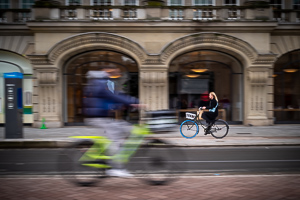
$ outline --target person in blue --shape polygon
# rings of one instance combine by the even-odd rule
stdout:
[[[83,113],[85,117],[85,122],[87,125],[103,129],[105,130],[105,134],[112,142],[109,148],[109,155],[115,155],[121,150],[122,146],[126,139],[130,134],[132,128],[131,124],[124,120],[119,119],[115,119],[111,114],[113,109],[117,109],[123,106],[127,106],[140,107],[138,99],[124,94],[119,92],[115,90],[115,86],[112,77],[120,76],[120,69],[113,67],[104,67],[102,71],[90,71],[87,73],[88,85],[84,88],[83,109]],[[106,171],[107,175],[112,176],[125,177],[129,177],[134,176],[127,171],[122,163],[112,160],[110,164],[113,168]]]
[[[207,107],[205,106],[202,107],[202,109],[209,109],[209,111],[207,112],[203,112],[202,116],[200,117],[203,118],[205,120],[206,120],[207,125],[208,125],[206,129],[205,135],[208,134],[210,134],[210,129],[212,125],[215,121],[215,120],[218,115],[218,100],[217,96],[214,92],[210,92],[209,94],[209,98],[210,100]]]

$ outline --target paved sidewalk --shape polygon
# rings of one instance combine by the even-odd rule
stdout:
[[[33,200],[37,199],[42,200],[96,200],[100,199],[113,200],[157,200],[161,199],[182,200],[242,200],[281,200],[285,199],[292,200],[296,200],[300,199],[300,178],[299,174],[292,175],[246,175],[224,176],[186,176],[168,185],[158,186],[149,186],[142,182],[137,178],[124,179],[118,178],[105,179],[97,185],[93,187],[79,187],[72,184],[60,177],[37,177],[33,178],[20,176],[15,178],[0,178],[0,199],[11,200]]]
[[[182,137],[179,131],[179,126],[175,128],[170,132],[166,133],[160,133],[149,136],[150,137],[157,137],[163,139],[173,145],[188,147],[207,147],[230,146],[249,146],[272,145],[300,145],[300,124],[293,125],[285,125],[263,126],[254,126],[230,125],[229,133],[224,139],[216,139],[209,135],[204,135],[201,130],[195,138],[189,139]],[[52,148],[65,146],[68,142],[72,141],[68,136],[85,135],[103,135],[103,130],[82,126],[78,127],[69,127],[59,128],[41,129],[28,127],[24,127],[24,138],[20,139],[5,139],[5,128],[0,126],[0,148],[21,148],[40,147],[44,148],[47,147]]]

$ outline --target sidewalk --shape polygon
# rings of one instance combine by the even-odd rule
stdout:
[[[136,178],[127,179],[115,178],[103,180],[93,187],[79,187],[71,184],[60,177],[45,177],[35,178],[27,177],[5,178],[0,178],[0,189],[1,187],[0,199],[13,200],[32,200],[36,199],[45,200],[96,200],[100,199],[113,200],[197,200],[285,200],[298,200],[300,197],[300,176],[296,174],[290,175],[276,175],[268,176],[264,175],[248,176],[199,176],[183,177],[176,181],[168,185],[158,186],[150,186],[142,182]]]
[[[182,137],[179,130],[179,126],[167,133],[157,133],[148,137],[156,137],[164,140],[172,145],[186,147],[219,147],[242,146],[259,146],[282,145],[300,145],[300,124],[295,124],[293,125],[256,126],[230,125],[229,133],[224,139],[216,139],[209,135],[204,135],[202,131],[194,138],[188,139]],[[23,134],[24,138],[20,139],[5,139],[5,127],[0,127],[0,148],[58,148],[63,147],[73,140],[68,137],[70,136],[85,135],[102,135],[104,134],[103,130],[81,126],[76,127],[72,127],[41,129],[28,127],[24,127],[24,132]]]

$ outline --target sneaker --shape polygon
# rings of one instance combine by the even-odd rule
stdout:
[[[206,129],[205,130],[205,134],[203,135],[211,134],[210,127]]]
[[[106,174],[109,176],[117,177],[121,177],[126,178],[132,177],[134,176],[127,171],[128,170],[122,169],[110,169],[106,171]]]
[[[205,135],[211,134],[211,131],[207,131],[206,130]]]

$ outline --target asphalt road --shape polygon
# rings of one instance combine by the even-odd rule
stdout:
[[[169,152],[167,161],[184,169],[189,173],[245,173],[261,173],[274,172],[283,173],[287,172],[296,173],[300,172],[300,146],[283,146],[277,147],[273,146],[265,147],[250,147],[206,148],[166,148],[159,150],[154,150],[152,155],[162,155],[166,152]],[[58,154],[61,149],[0,149],[0,175],[7,174],[57,174],[57,160]],[[138,152],[132,159],[128,167],[129,170],[134,171],[139,168],[142,162],[142,155]]]

